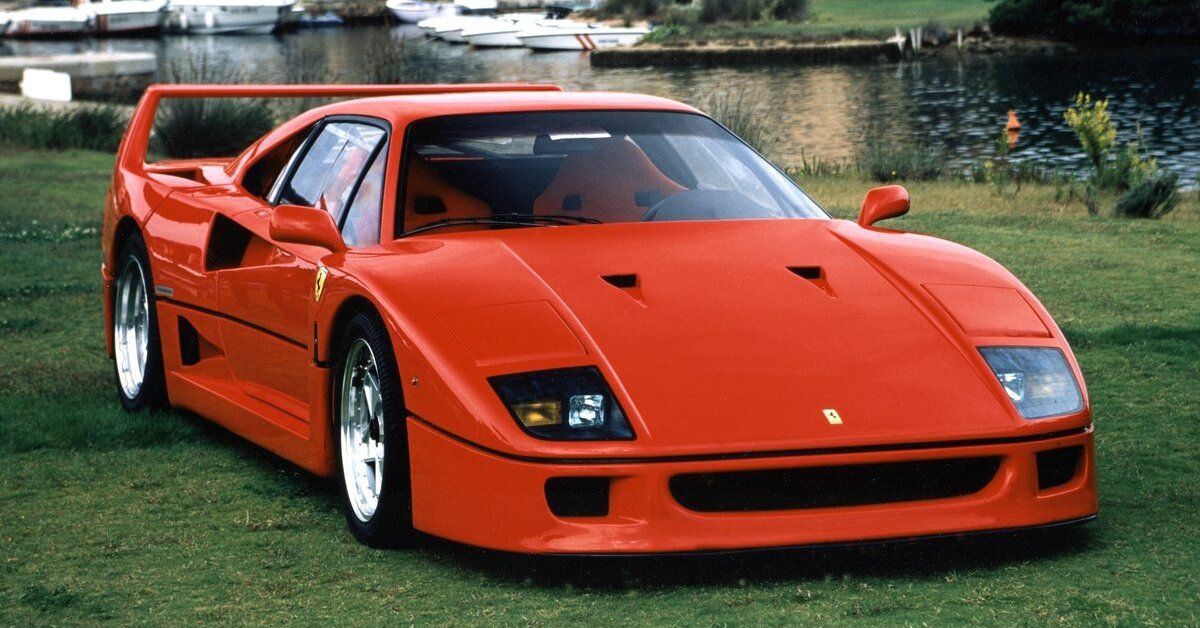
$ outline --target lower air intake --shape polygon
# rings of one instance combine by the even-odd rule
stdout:
[[[673,497],[688,510],[704,512],[771,511],[855,506],[959,497],[976,493],[989,484],[999,469],[999,457],[980,457],[891,463],[680,475],[671,478],[669,485]]]

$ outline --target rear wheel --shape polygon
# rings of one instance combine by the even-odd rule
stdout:
[[[113,316],[114,362],[118,393],[124,409],[132,412],[166,405],[166,391],[156,309],[152,288],[152,281],[144,243],[140,235],[135,233],[126,239],[118,256],[116,276],[113,293]]]
[[[351,319],[341,337],[335,379],[334,413],[343,511],[351,531],[360,542],[373,547],[393,547],[405,544],[413,538],[408,454],[401,386],[392,347],[382,320],[373,314],[359,313]]]

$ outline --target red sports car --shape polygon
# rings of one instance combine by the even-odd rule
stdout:
[[[1000,264],[955,243],[873,226],[908,210],[908,193],[895,185],[869,191],[857,223],[832,219],[784,174],[705,114],[675,101],[635,94],[564,92],[555,87],[517,84],[392,86],[153,86],[144,94],[119,152],[103,229],[106,326],[121,401],[129,411],[167,404],[200,414],[316,474],[338,478],[349,528],[372,547],[403,543],[419,531],[477,546],[527,553],[659,553],[845,543],[1039,527],[1090,520],[1097,513],[1091,415],[1081,373],[1064,336],[1038,300]],[[146,163],[157,104],[166,97],[351,97],[301,114],[253,143],[236,157]]]

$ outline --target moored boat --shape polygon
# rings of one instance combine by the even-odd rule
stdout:
[[[477,28],[494,23],[494,19],[486,16],[472,15],[461,15],[447,18],[438,22],[434,27],[433,36],[449,43],[467,43],[461,34],[466,30]]]
[[[180,31],[196,34],[268,34],[283,26],[295,4],[295,0],[171,0],[173,26]]]
[[[522,47],[522,42],[517,38],[517,34],[537,27],[586,26],[586,24],[566,19],[569,10],[554,9],[545,14],[531,13],[502,15],[487,23],[462,29],[461,36],[468,44],[478,47]]]
[[[8,15],[9,21],[4,35],[11,37],[69,37],[86,35],[91,29],[93,19],[91,13],[73,6],[66,0],[40,0],[31,7],[10,12]]]
[[[104,0],[80,5],[81,9],[92,12],[93,17],[92,26],[95,33],[101,35],[149,34],[161,31],[169,14],[166,0]]]
[[[606,26],[550,27],[543,26],[518,33],[516,36],[525,47],[535,50],[558,51],[587,51],[603,48],[630,46],[641,40],[650,30],[643,28],[608,27]]]
[[[456,14],[457,10],[453,4],[442,2],[430,2],[406,0],[387,0],[386,7],[393,16],[402,23],[415,24],[427,19],[439,16]]]

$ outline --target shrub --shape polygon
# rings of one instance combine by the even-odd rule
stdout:
[[[271,109],[262,100],[224,99],[167,100],[161,107],[156,119],[153,151],[159,156],[171,158],[187,158],[237,155],[251,143],[274,128],[275,124]]]
[[[651,17],[660,14],[669,2],[662,0],[607,0],[601,8],[601,12],[606,15],[639,18]]]
[[[748,22],[760,20],[769,5],[770,0],[700,0],[699,21],[705,23],[712,23],[724,21],[737,21]]]
[[[1178,187],[1178,174],[1167,172],[1153,174],[1136,184],[1118,198],[1113,210],[1114,215],[1122,217],[1157,219],[1169,214],[1181,202]]]
[[[1074,104],[1067,109],[1063,116],[1067,123],[1077,135],[1084,151],[1097,173],[1102,171],[1116,141],[1117,133],[1107,109],[1108,103],[1106,99],[1093,100],[1091,96],[1080,91],[1074,98]]]
[[[110,152],[115,152],[121,140],[128,118],[124,110],[114,106],[86,106],[55,109],[23,105],[0,108],[0,143],[26,147],[59,150],[75,148]]]
[[[808,16],[809,12],[809,0],[776,0],[771,9],[771,13],[774,18],[778,20],[797,22],[805,20]]]
[[[802,149],[799,158],[799,164],[788,168],[786,172],[793,177],[799,176],[808,177],[836,177],[850,173],[853,169],[852,164],[842,161],[829,161],[815,156],[810,158]]]
[[[941,176],[945,168],[946,160],[943,152],[923,143],[903,143],[874,139],[869,139],[855,154],[855,165],[866,177],[878,182],[891,182],[901,180],[935,180]]]
[[[778,125],[776,119],[767,103],[755,93],[751,93],[748,100],[746,91],[729,92],[719,90],[712,93],[700,103],[699,107],[764,156],[770,158],[780,138],[773,129]]]

